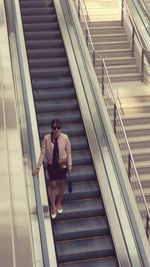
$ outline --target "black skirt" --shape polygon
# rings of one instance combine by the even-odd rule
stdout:
[[[60,165],[55,166],[48,164],[47,168],[49,177],[49,181],[57,180],[61,180],[66,179],[67,169],[68,168],[63,168],[63,169],[58,166]]]

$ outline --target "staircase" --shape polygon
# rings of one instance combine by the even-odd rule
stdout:
[[[69,194],[66,186],[63,204],[64,211],[62,215],[58,215],[55,222],[52,223],[58,264],[59,267],[66,266],[71,267],[94,266],[96,267],[101,266],[105,267],[107,266],[116,267],[118,266],[113,243],[103,203],[99,189],[95,172],[88,144],[75,90],[70,71],[62,38],[53,2],[52,0],[21,0],[20,5],[29,66],[38,125],[40,142],[45,134],[49,133],[51,120],[58,117],[63,123],[63,132],[69,135],[72,147],[73,163],[73,170],[71,178],[73,183],[73,192]]]
[[[136,166],[141,182],[144,194],[149,208],[150,208],[150,89],[145,95],[141,81],[140,83],[141,77],[135,59],[132,55],[131,47],[129,43],[124,29],[121,25],[117,3],[115,5],[115,0],[94,1],[94,3],[90,0],[85,0],[86,9],[87,15],[86,16],[89,20],[88,24],[95,50],[104,58],[112,85],[114,84],[114,88],[118,87],[118,93],[120,89],[119,87],[125,87],[130,88],[130,93],[126,92],[125,96],[120,98],[122,115],[122,119]],[[128,150],[127,152],[124,138],[119,137],[118,141],[126,168],[127,169],[125,157],[127,160]],[[98,79],[101,85],[101,60],[96,57],[96,72]],[[134,176],[130,178],[134,188],[134,192],[136,199],[139,195],[140,191],[136,189]],[[139,94],[132,96],[131,91],[134,90],[138,90]],[[113,114],[113,107],[109,106],[109,114]],[[144,208],[138,203],[141,212]],[[137,85],[134,89],[133,83],[136,81]],[[114,18],[114,14],[118,14],[118,18]],[[103,8],[105,11],[103,15],[102,12]],[[83,25],[83,30],[85,34],[85,29]],[[110,115],[111,120],[113,120],[112,115]],[[93,12],[96,8],[96,13]],[[118,132],[121,129],[117,128]],[[119,86],[117,84],[119,81]]]
[[[148,95],[140,95],[129,97],[121,97],[120,99],[122,114],[122,118],[128,139],[132,153],[136,166],[140,179],[144,194],[149,208],[150,208],[150,91]],[[123,158],[129,153],[123,148],[124,140],[120,138],[118,140],[121,150]],[[135,182],[135,178],[131,176],[131,182],[133,183]],[[139,196],[139,192],[135,190],[135,197]]]
[[[89,24],[89,28],[95,50],[105,59],[105,61],[111,82],[115,82],[119,81],[119,82],[139,80],[142,78],[138,70],[138,67],[135,61],[135,59],[132,55],[132,50],[128,41],[127,36],[123,27],[120,21],[107,21],[105,22],[99,21],[94,22],[92,20]],[[100,82],[101,82],[101,61],[97,56],[96,67],[96,73]]]

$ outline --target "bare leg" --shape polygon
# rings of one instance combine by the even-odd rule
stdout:
[[[65,185],[65,180],[60,180],[59,183],[59,192],[57,206],[58,209],[62,209],[62,204],[61,204],[64,193]]]
[[[56,207],[55,203],[56,191],[57,184],[56,181],[50,181],[50,185],[49,190],[50,198],[51,206],[52,214],[56,214]]]

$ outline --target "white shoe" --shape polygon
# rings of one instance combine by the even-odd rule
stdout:
[[[61,214],[63,213],[63,208],[59,209],[58,208],[58,213]]]
[[[56,212],[55,214],[51,214],[51,218],[54,219],[56,218]]]

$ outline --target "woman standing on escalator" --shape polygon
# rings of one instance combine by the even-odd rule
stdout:
[[[45,136],[42,145],[41,153],[38,161],[37,166],[32,172],[33,176],[37,175],[44,160],[45,161],[46,161],[48,165],[47,170],[48,170],[49,178],[49,191],[51,206],[51,215],[52,219],[56,219],[57,213],[61,214],[63,211],[62,203],[62,199],[64,194],[65,181],[67,172],[69,176],[71,174],[72,166],[71,147],[69,139],[67,135],[62,133],[61,132],[61,128],[62,124],[60,120],[56,119],[54,119],[51,123],[51,129],[52,129],[51,133]],[[56,189],[59,188],[58,198],[56,204]]]

